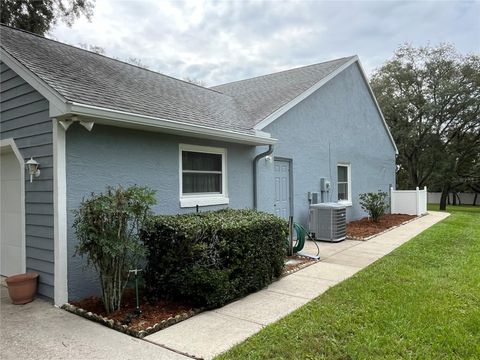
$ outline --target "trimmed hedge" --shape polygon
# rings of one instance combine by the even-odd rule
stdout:
[[[149,251],[145,273],[145,284],[147,295],[152,299],[167,297],[187,300],[198,306],[209,308],[219,307],[233,300],[263,288],[282,273],[286,253],[285,240],[288,234],[288,225],[286,221],[273,215],[252,210],[236,210],[227,209],[196,214],[153,217],[147,229],[143,231],[142,238]]]

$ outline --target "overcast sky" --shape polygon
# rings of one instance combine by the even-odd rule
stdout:
[[[480,53],[480,1],[281,1],[164,1],[154,0],[116,1],[97,0],[92,20],[78,19],[71,28],[59,22],[50,32],[50,36],[60,41],[75,45],[82,43],[99,46],[105,49],[107,55],[124,59],[136,56],[151,69],[179,78],[189,77],[204,81],[208,86],[357,54],[369,74],[391,56],[399,45],[408,42],[416,46],[446,42],[453,43],[461,53]]]

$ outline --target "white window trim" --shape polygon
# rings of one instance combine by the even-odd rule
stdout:
[[[351,174],[351,164],[349,163],[348,163],[341,162],[337,163],[337,202],[340,204],[347,206],[352,206],[352,198],[351,185],[352,181]],[[348,198],[347,200],[338,200],[338,182],[339,184],[338,177],[338,169],[339,165],[341,167],[347,167],[347,174],[348,180],[347,184]]]
[[[229,200],[227,192],[227,149],[225,148],[212,147],[186,144],[179,144],[179,183],[180,207],[184,208],[200,206],[223,205],[229,205]],[[183,194],[183,175],[182,152],[184,151],[215,154],[222,154],[222,194],[215,193],[209,194]]]

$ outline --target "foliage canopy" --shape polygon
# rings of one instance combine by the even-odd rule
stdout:
[[[120,308],[122,295],[127,283],[130,269],[137,267],[140,260],[144,258],[146,251],[139,239],[140,230],[145,223],[150,212],[151,206],[155,204],[154,191],[146,187],[131,186],[125,189],[120,186],[115,188],[109,186],[105,193],[92,194],[90,198],[83,201],[78,209],[74,211],[75,218],[73,226],[78,240],[75,254],[87,257],[88,264],[93,266],[98,273],[102,290],[102,299],[107,313]]]

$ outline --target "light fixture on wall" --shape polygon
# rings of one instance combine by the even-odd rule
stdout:
[[[270,155],[265,157],[265,161],[269,163],[273,163],[273,156]]]
[[[29,174],[30,176],[30,183],[32,183],[33,179],[33,177],[38,177],[40,174],[39,163],[31,157],[32,158],[25,163]]]

